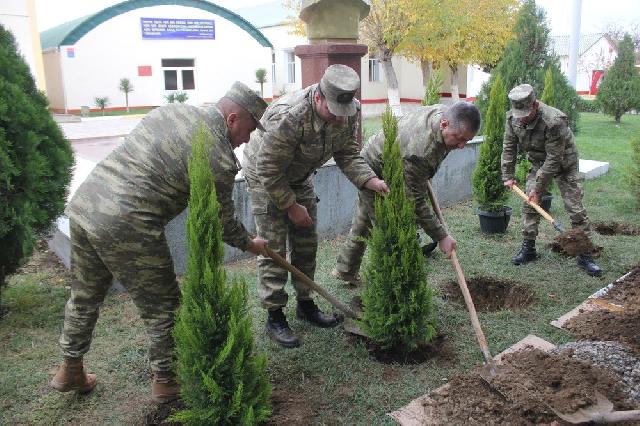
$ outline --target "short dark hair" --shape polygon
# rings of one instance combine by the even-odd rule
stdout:
[[[458,101],[449,107],[445,112],[443,117],[448,120],[453,128],[460,128],[462,125],[466,129],[475,133],[477,133],[480,127],[481,121],[480,113],[477,107],[471,103],[463,101]]]

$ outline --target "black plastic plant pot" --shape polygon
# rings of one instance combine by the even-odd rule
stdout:
[[[508,226],[512,212],[512,208],[505,206],[500,211],[494,212],[485,211],[479,207],[475,210],[479,217],[481,231],[486,234],[504,233]]]
[[[553,195],[549,194],[547,195],[543,195],[540,200],[540,207],[547,212],[550,212],[551,204],[553,199]]]

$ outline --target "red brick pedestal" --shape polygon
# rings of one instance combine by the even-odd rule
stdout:
[[[301,58],[302,88],[319,82],[325,71],[329,66],[336,64],[343,64],[348,66],[355,70],[362,80],[361,65],[361,58],[367,53],[368,49],[366,45],[356,44],[328,43],[320,44],[302,45],[296,46],[294,51],[295,55]],[[359,126],[358,137],[358,143],[362,146],[361,137],[361,126]],[[356,93],[356,98],[360,99],[360,89]]]

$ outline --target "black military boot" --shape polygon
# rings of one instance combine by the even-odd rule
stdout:
[[[593,276],[601,276],[603,271],[594,261],[590,253],[584,253],[578,256],[577,261],[578,265],[582,267],[586,271],[588,275]]]
[[[525,264],[529,262],[537,259],[537,255],[535,247],[535,240],[524,239],[520,250],[512,259],[512,264],[518,265]]]
[[[291,348],[298,347],[300,344],[299,340],[290,328],[283,312],[282,307],[278,309],[269,311],[266,325],[267,335],[273,340],[285,348]]]
[[[316,305],[313,300],[305,300],[301,301],[298,301],[296,312],[298,319],[305,320],[319,327],[326,328],[335,327],[339,323],[339,319],[334,316],[324,314]]]

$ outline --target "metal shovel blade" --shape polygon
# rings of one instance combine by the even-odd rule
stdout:
[[[596,391],[596,396],[597,404],[582,408],[575,412],[570,414],[561,413],[557,411],[552,407],[548,407],[560,418],[572,424],[579,424],[592,422],[599,423],[612,423],[628,421],[640,420],[640,410],[613,411],[613,403],[603,395]]]

